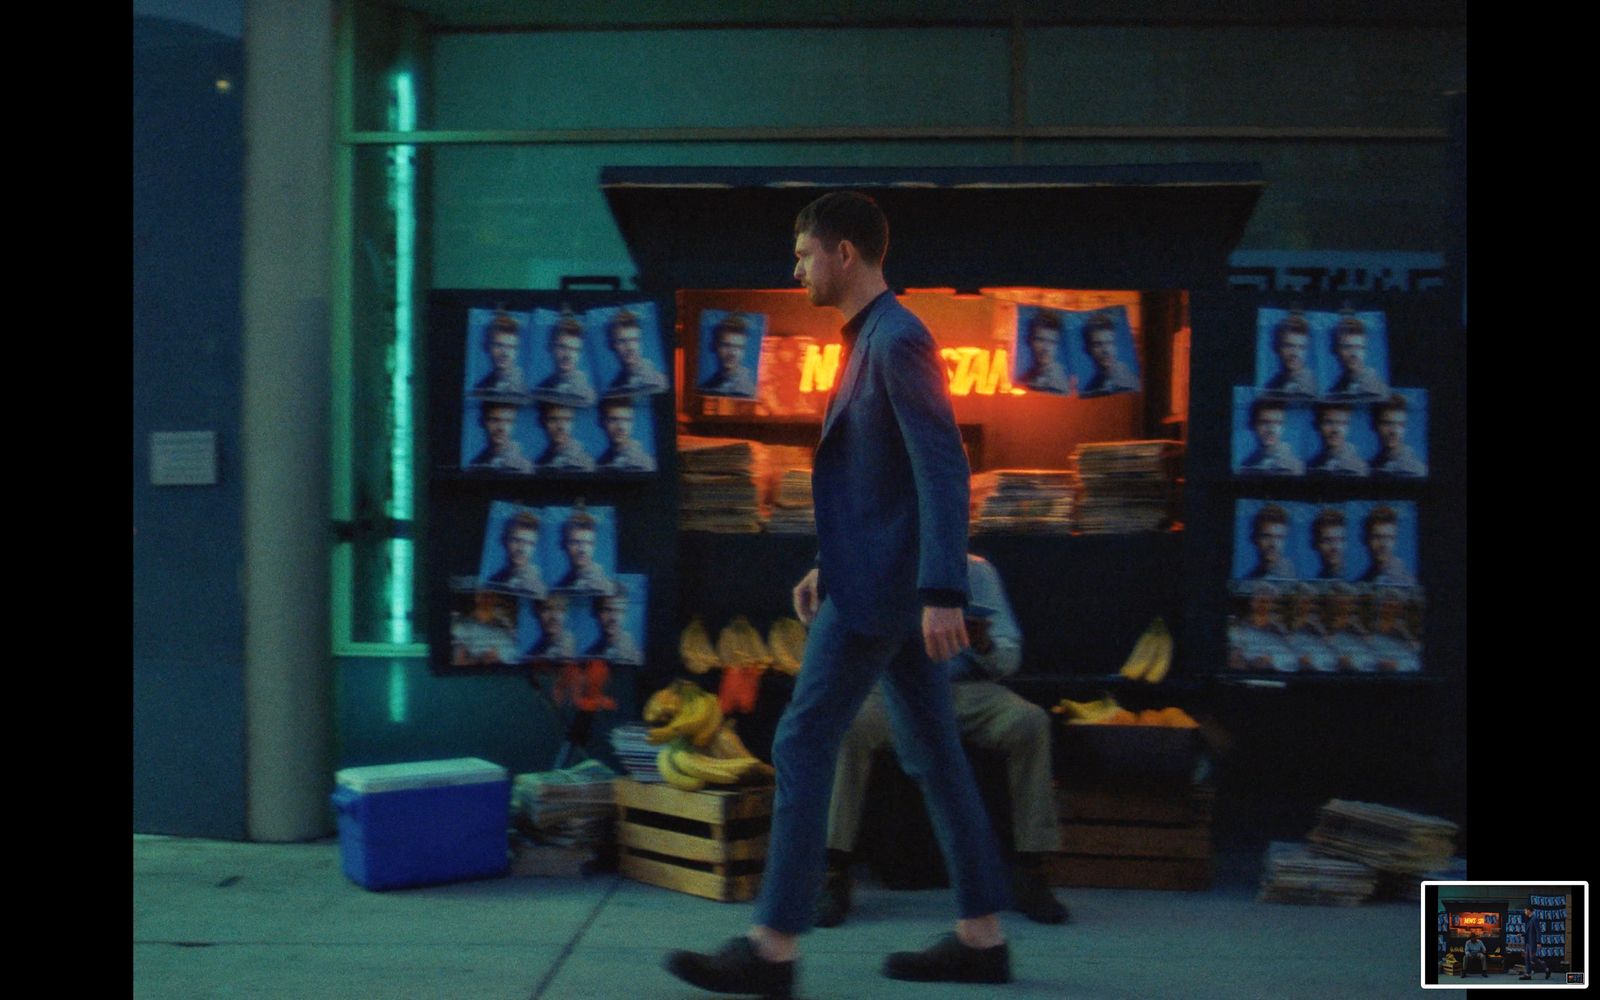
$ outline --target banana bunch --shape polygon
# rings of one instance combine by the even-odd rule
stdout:
[[[1125,711],[1109,693],[1103,693],[1102,698],[1091,702],[1081,702],[1063,698],[1058,705],[1051,708],[1051,712],[1065,716],[1068,724],[1090,724],[1106,722],[1119,712]]]
[[[797,675],[801,668],[807,632],[805,626],[795,618],[779,618],[770,626],[766,642],[772,656],[772,669],[792,676]]]
[[[772,778],[775,773],[772,767],[755,757],[736,735],[732,721],[719,726],[704,752],[695,751],[683,738],[677,740],[658,751],[657,767],[667,782],[674,787],[689,791],[699,791],[707,785],[731,785],[761,782]]]
[[[1164,679],[1170,669],[1173,647],[1172,637],[1163,619],[1158,615],[1140,636],[1120,672],[1124,678],[1156,683]]]
[[[669,720],[647,732],[646,741],[657,745],[683,739],[698,747],[708,746],[723,723],[723,714],[717,698],[691,682],[678,680],[666,690],[677,690],[678,707]],[[663,716],[671,697],[664,697],[654,708],[658,719]],[[646,712],[652,711],[651,704],[647,701]]]
[[[699,616],[694,616],[680,637],[680,655],[686,669],[692,673],[701,674],[724,665],[711,644],[708,632]]]
[[[682,686],[689,682],[675,680],[672,684],[655,692],[646,702],[642,712],[642,718],[646,722],[658,725],[670,721],[681,710],[683,702]]]
[[[745,615],[738,615],[723,628],[718,637],[715,651],[722,665],[732,667],[759,668],[764,669],[772,663],[773,657],[759,633]]]

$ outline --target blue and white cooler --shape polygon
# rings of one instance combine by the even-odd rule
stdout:
[[[374,891],[497,876],[508,870],[509,772],[503,767],[474,757],[442,760],[346,768],[335,773],[337,788],[330,798],[337,812],[343,872],[355,883]]]

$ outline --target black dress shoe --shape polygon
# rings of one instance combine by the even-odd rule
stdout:
[[[972,948],[962,943],[955,933],[949,933],[929,948],[919,952],[895,952],[886,958],[883,971],[891,979],[933,982],[1007,983],[1011,981],[1008,945],[1004,943],[985,949]]]
[[[822,928],[829,928],[837,926],[843,922],[852,908],[852,880],[848,869],[838,869],[830,867],[826,873],[824,883],[818,900],[814,921],[815,926]]]
[[[668,972],[696,987],[714,992],[750,995],[758,995],[769,1000],[785,1000],[790,997],[795,976],[795,962],[771,962],[760,957],[748,937],[741,936],[731,939],[715,952],[708,954],[686,951],[672,951],[663,962]]]

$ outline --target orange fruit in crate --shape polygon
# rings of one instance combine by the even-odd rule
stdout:
[[[1132,712],[1126,709],[1120,708],[1102,720],[1104,724],[1113,725],[1132,725],[1138,723],[1138,717]]]
[[[1163,714],[1162,710],[1152,709],[1146,709],[1139,712],[1136,718],[1136,722],[1140,725],[1157,726],[1167,725],[1166,718]]]
[[[1166,718],[1166,724],[1173,727],[1190,728],[1198,728],[1198,723],[1181,708],[1174,706],[1163,710],[1163,714]]]

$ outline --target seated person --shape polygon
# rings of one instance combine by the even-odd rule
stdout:
[[[1476,962],[1484,978],[1488,978],[1486,949],[1483,941],[1475,936],[1466,941],[1464,948],[1463,974],[1471,969],[1472,965]]]
[[[975,745],[1006,751],[1014,833],[1013,897],[1016,909],[1039,923],[1063,923],[1069,911],[1051,894],[1043,864],[1045,855],[1060,849],[1060,832],[1051,775],[1051,731],[1048,713],[993,680],[1016,672],[1021,662],[1020,633],[995,568],[983,558],[968,554],[970,600],[967,624],[972,647],[940,666],[951,672],[955,715],[964,739]],[[890,726],[881,686],[871,692],[841,743],[829,816],[827,872],[816,915],[817,927],[835,927],[851,910],[850,865],[860,823],[873,753],[891,744]]]

